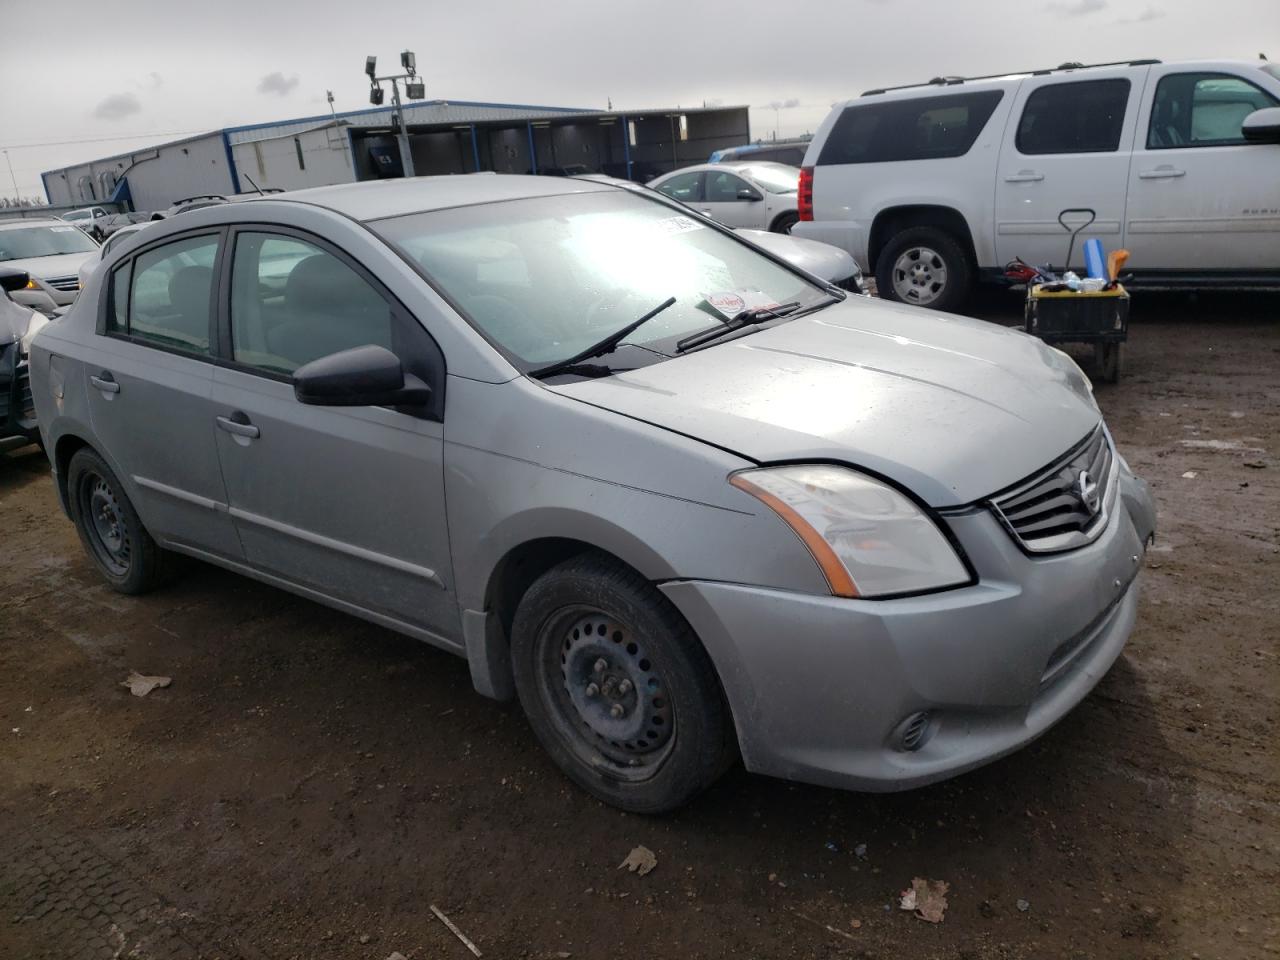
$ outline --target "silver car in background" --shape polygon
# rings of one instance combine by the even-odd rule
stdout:
[[[481,694],[519,699],[538,737],[560,769],[591,793],[626,810],[656,812],[682,805],[739,757],[753,772],[855,789],[896,790],[930,783],[988,762],[1037,738],[1085,696],[1118,657],[1136,618],[1139,562],[1156,525],[1151,495],[1116,450],[1084,376],[1066,355],[1012,329],[846,295],[665,198],[608,184],[538,177],[467,176],[342,185],[211,207],[157,225],[107,257],[72,310],[34,337],[31,366],[37,409],[58,492],[92,560],[113,588],[135,594],[159,585],[169,552],[193,555],[463,655]]]
[[[56,219],[20,219],[0,222],[0,267],[27,272],[30,278],[27,286],[10,294],[14,302],[33,308],[48,316],[54,315],[58,308],[73,303],[80,290],[78,273],[83,264],[96,258],[99,252],[99,245],[78,227]]]

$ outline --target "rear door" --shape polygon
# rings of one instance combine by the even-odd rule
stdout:
[[[721,223],[733,227],[767,229],[767,210],[762,193],[740,176],[728,170],[710,170],[705,174],[703,203],[697,205],[697,209]]]
[[[1254,110],[1278,105],[1280,97],[1262,87],[1278,85],[1260,71],[1253,78],[1236,72],[1174,65],[1153,66],[1143,106],[1129,184],[1128,231],[1126,241],[1135,270],[1223,271],[1280,270],[1280,145],[1246,143],[1241,133],[1242,120]]]
[[[451,641],[460,633],[453,588],[443,489],[444,358],[429,334],[362,267],[320,238],[278,227],[248,226],[234,229],[224,296],[229,317],[219,349],[224,359],[214,374],[214,408],[207,425],[216,436],[230,507],[248,562],[258,569]],[[376,407],[321,407],[298,403],[291,382],[291,372],[309,361],[364,344],[382,345],[399,356],[405,369],[435,386],[439,408],[425,412]]]
[[[230,518],[212,430],[212,307],[222,231],[214,230],[185,235],[151,247],[113,269],[100,311],[98,348],[84,370],[92,427],[110,461],[117,468],[148,530],[155,537],[233,559],[241,557],[240,543]]]
[[[1089,220],[1090,213],[1063,214],[1067,210],[1089,209],[1096,219],[1077,238],[1072,259],[1075,267],[1083,263],[1082,244],[1086,238],[1098,237],[1109,250],[1122,246],[1128,176],[1138,112],[1148,67],[1113,69],[1090,69],[1077,74],[1059,73],[1025,79],[1018,89],[999,158],[995,188],[996,255],[999,265],[1018,257],[1032,264],[1062,267],[1068,251],[1069,234],[1059,221],[1060,214],[1073,228]]]

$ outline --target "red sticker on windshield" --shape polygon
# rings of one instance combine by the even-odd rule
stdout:
[[[706,300],[709,305],[726,317],[734,317],[745,309],[745,302],[742,296],[729,292],[708,294]]]

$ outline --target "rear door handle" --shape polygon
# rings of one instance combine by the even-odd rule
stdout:
[[[121,388],[119,383],[115,381],[113,376],[109,371],[103,370],[97,375],[90,375],[90,383],[96,388],[106,393],[116,394],[120,392]]]
[[[1044,175],[1033,170],[1020,170],[1017,174],[1010,175],[1005,177],[1005,182],[1011,183],[1032,182],[1044,181]]]
[[[240,411],[236,411],[228,417],[219,416],[215,418],[219,428],[236,436],[251,439],[257,439],[260,435],[260,430],[250,422],[246,414]]]
[[[1177,169],[1168,165],[1163,165],[1154,169],[1142,171],[1139,174],[1140,179],[1161,179],[1176,178],[1185,176],[1185,170]]]

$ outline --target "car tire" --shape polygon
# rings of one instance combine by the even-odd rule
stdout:
[[[878,294],[881,298],[907,303],[941,311],[956,310],[967,298],[972,288],[973,272],[968,256],[962,245],[949,233],[937,227],[919,226],[905,229],[893,235],[879,254],[875,270]]]
[[[632,813],[655,814],[678,808],[715,781],[736,759],[737,747],[732,719],[710,659],[687,623],[667,598],[633,570],[604,555],[590,551],[567,560],[540,576],[523,595],[513,620],[511,649],[515,686],[534,733],[559,768],[579,786],[606,803]]]
[[[118,479],[102,458],[91,449],[82,448],[71,457],[67,470],[68,500],[71,516],[86,552],[111,587],[120,593],[134,595],[145,593],[157,586],[163,578],[164,552],[145,529]]]
[[[788,211],[778,215],[769,228],[770,232],[782,234],[790,234],[792,229],[799,220],[799,214],[795,211]]]

